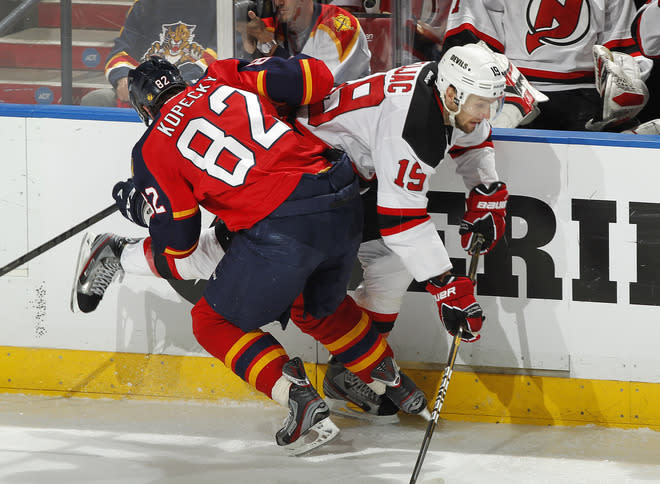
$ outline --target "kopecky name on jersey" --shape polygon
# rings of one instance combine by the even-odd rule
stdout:
[[[426,62],[420,62],[409,65],[403,66],[388,72],[386,77],[385,92],[391,95],[402,94],[406,94],[412,91],[414,88],[417,77],[423,66],[426,65]]]
[[[169,137],[172,137],[176,127],[180,124],[182,119],[185,115],[184,109],[192,106],[197,99],[201,98],[204,94],[208,93],[212,86],[212,83],[217,80],[212,77],[206,77],[196,85],[194,89],[189,92],[181,99],[163,116],[156,129]]]
[[[494,210],[505,209],[506,207],[507,201],[487,201],[489,202],[484,201],[480,201],[476,204],[478,209],[490,210]]]

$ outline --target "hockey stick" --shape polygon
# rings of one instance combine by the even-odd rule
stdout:
[[[464,329],[461,325],[455,335],[450,350],[447,365],[445,368],[432,413],[425,434],[415,466],[410,480],[410,484],[415,484],[417,480],[435,428],[438,420],[440,411],[444,401],[458,351]],[[477,234],[476,239],[471,248],[472,255],[468,275],[471,280],[475,281],[478,262],[481,249],[484,242],[484,238],[481,234]]]
[[[66,231],[25,254],[19,258],[0,268],[0,277],[56,246],[90,226],[113,213],[117,210],[117,206],[113,203],[112,205],[104,209]]]

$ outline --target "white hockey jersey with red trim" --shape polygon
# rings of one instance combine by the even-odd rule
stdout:
[[[650,0],[640,8],[635,18],[633,25],[633,35],[644,55],[651,58],[660,58],[660,0]]]
[[[448,153],[457,163],[457,173],[462,176],[468,190],[481,183],[489,184],[498,180],[492,143],[490,123],[482,121],[473,132],[468,134],[444,124],[441,104],[435,86],[437,62],[422,62],[398,68],[339,86],[321,103],[311,106],[308,112],[300,113],[299,123],[330,145],[347,153],[363,178],[378,180],[377,204],[380,233],[388,247],[401,257],[406,267],[416,280],[422,281],[445,272],[452,267],[448,254],[427,211],[429,180]]]
[[[448,17],[445,44],[449,46],[482,40],[509,58],[536,88],[542,91],[553,91],[583,88],[595,88],[592,49],[593,44],[603,45],[611,50],[630,54],[638,60],[643,80],[648,77],[653,63],[642,56],[631,35],[630,29],[635,15],[633,0],[455,0]]]

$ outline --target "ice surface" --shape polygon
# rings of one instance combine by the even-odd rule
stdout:
[[[205,483],[304,484],[336,483],[347,484],[373,484],[408,483],[427,424],[418,417],[404,416],[400,424],[377,426],[346,418],[332,418],[342,431],[335,440],[303,457],[288,457],[275,443],[274,436],[286,415],[286,409],[267,403],[222,401],[218,402],[131,400],[110,400],[12,395],[0,395],[0,484],[116,483],[129,484],[201,484]],[[434,434],[418,483],[455,484],[660,483],[660,433],[647,429],[623,430],[592,426],[572,427],[551,427],[441,421]]]

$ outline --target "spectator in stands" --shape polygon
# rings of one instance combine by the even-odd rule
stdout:
[[[81,105],[112,106],[130,107],[128,95],[127,80],[128,72],[153,55],[158,55],[178,66],[186,81],[194,81],[200,77],[211,62],[217,58],[216,47],[216,0],[206,0],[187,3],[176,0],[137,0],[130,10],[105,64],[105,75],[112,88],[96,90],[85,95],[81,101]]]
[[[273,0],[274,17],[259,18],[254,11],[249,14],[251,19],[247,25],[246,32],[252,44],[252,49],[260,51],[261,55],[287,57],[301,53],[322,59],[331,70],[337,84],[370,74],[370,62],[371,56],[365,35],[357,19],[349,11],[334,5],[320,4],[312,0]]]
[[[650,72],[651,62],[642,56],[630,33],[630,29],[635,13],[632,0],[622,0],[607,2],[589,2],[582,0],[567,2],[545,1],[535,2],[536,8],[527,8],[528,2],[513,2],[502,0],[457,1],[449,14],[443,48],[445,51],[455,45],[484,41],[492,50],[506,55],[534,87],[550,98],[540,106],[540,115],[533,120],[531,116],[523,120],[522,112],[519,121],[528,128],[619,131],[629,124],[636,124],[633,119],[648,100],[648,91],[644,83]],[[622,89],[617,79],[623,79],[629,88]],[[616,102],[624,97],[629,103],[623,106]],[[595,57],[601,69],[595,72]]]

